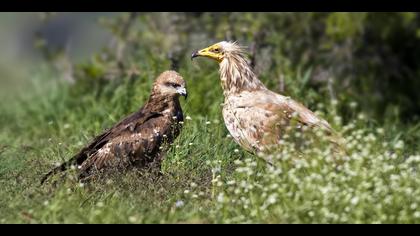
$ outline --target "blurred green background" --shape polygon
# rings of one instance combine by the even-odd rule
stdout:
[[[31,78],[32,74],[41,68],[50,67],[57,73],[57,79],[62,79],[72,82],[84,80],[111,78],[121,76],[130,69],[139,66],[146,57],[153,57],[162,65],[162,69],[192,67],[188,59],[192,50],[223,40],[236,40],[250,49],[250,62],[265,83],[283,93],[301,97],[309,103],[316,102],[307,97],[307,90],[297,90],[293,77],[300,73],[307,76],[304,85],[319,93],[343,102],[356,101],[367,114],[379,121],[384,121],[386,117],[396,122],[418,122],[420,110],[420,96],[417,90],[420,86],[420,70],[418,65],[420,60],[420,18],[418,13],[1,13],[0,18],[0,27],[3,31],[0,35],[0,90],[3,97],[8,94],[13,96],[16,90],[24,87]]]
[[[52,49],[67,48],[67,52],[74,62],[82,60],[106,44],[107,40],[112,36],[105,29],[98,27],[97,18],[101,16],[108,16],[115,15],[115,13],[60,13],[56,14],[46,13],[9,13],[0,13],[0,28],[2,32],[0,35],[0,87],[2,96],[10,91],[13,95],[13,90],[19,88],[31,79],[30,75],[45,63],[44,57],[41,50],[39,50],[39,40],[37,40],[41,35],[48,43],[47,47]],[[48,16],[56,16],[53,20],[49,20]]]

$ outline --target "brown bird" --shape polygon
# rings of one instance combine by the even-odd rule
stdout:
[[[279,146],[287,128],[293,119],[297,121],[296,127],[300,129],[306,127],[312,128],[318,127],[331,133],[332,129],[328,122],[318,117],[311,111],[303,105],[295,101],[288,97],[275,93],[266,88],[263,83],[259,80],[246,61],[244,51],[237,43],[223,41],[193,53],[191,59],[201,56],[209,58],[218,62],[220,67],[219,71],[224,97],[223,114],[225,125],[236,142],[246,150],[257,154]]]
[[[79,180],[83,180],[91,176],[98,171],[104,171],[113,169],[124,170],[130,167],[144,168],[147,167],[160,169],[160,165],[165,153],[169,146],[179,134],[182,128],[183,114],[179,100],[180,95],[187,98],[186,84],[182,77],[175,71],[164,71],[156,80],[153,85],[152,92],[146,104],[136,112],[128,116],[100,135],[94,138],[91,142],[72,158],[68,161],[49,172],[41,181],[42,184],[49,176],[65,170],[72,166],[77,167]]]

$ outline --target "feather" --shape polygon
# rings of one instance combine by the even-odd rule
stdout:
[[[48,172],[41,180],[41,184],[45,182],[50,176],[62,171],[66,170],[72,165],[78,166],[78,175],[80,180],[88,177],[97,171],[117,168],[122,170],[132,167],[137,167],[142,168],[153,164],[159,166],[162,159],[162,153],[166,151],[168,147],[167,143],[172,143],[179,134],[182,128],[179,122],[183,120],[183,113],[179,101],[179,94],[177,94],[175,88],[168,87],[168,84],[173,84],[185,87],[185,82],[179,74],[173,71],[168,71],[161,74],[154,84],[150,98],[144,106],[136,112],[125,118],[109,129],[94,138],[87,146],[83,148],[68,161]],[[178,119],[172,119],[175,115]]]
[[[236,142],[249,152],[259,153],[272,147],[281,148],[280,142],[288,130],[292,128],[292,132],[300,132],[291,125],[298,127],[307,126],[311,131],[318,128],[324,131],[328,135],[331,142],[339,146],[339,139],[331,127],[328,122],[318,117],[310,110],[300,103],[288,97],[270,91],[258,78],[247,63],[244,52],[244,48],[240,46],[235,42],[229,42],[223,41],[193,54],[194,57],[202,55],[209,58],[212,58],[219,62],[220,70],[219,68],[222,89],[225,98],[223,108],[223,115],[226,127]]]

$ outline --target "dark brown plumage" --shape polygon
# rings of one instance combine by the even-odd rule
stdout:
[[[184,79],[177,72],[173,71],[165,71],[156,80],[153,86],[151,94],[146,104],[138,111],[125,118],[112,127],[93,139],[88,145],[67,162],[50,171],[41,181],[42,184],[52,175],[65,170],[74,165],[78,170],[78,175],[79,179],[84,179],[92,175],[97,171],[105,171],[116,168],[120,170],[124,170],[130,167],[146,168],[144,167],[159,168],[164,155],[169,145],[180,134],[183,118],[183,113],[179,101],[179,95],[187,96]]]

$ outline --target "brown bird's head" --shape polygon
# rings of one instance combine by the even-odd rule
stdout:
[[[174,71],[169,70],[164,72],[160,74],[154,83],[153,89],[153,93],[162,95],[167,96],[180,96],[178,95],[184,96],[186,99],[188,95],[186,88],[186,83],[180,74]]]
[[[220,63],[226,58],[233,55],[242,55],[244,52],[243,48],[236,43],[237,42],[231,42],[223,41],[218,43],[217,43],[206,48],[196,51],[192,53],[191,58],[192,59],[196,57],[206,57],[215,60]]]

